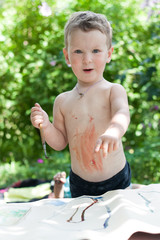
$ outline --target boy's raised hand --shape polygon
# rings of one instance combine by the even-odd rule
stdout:
[[[111,153],[119,148],[120,140],[116,135],[114,130],[113,134],[111,129],[110,131],[109,129],[109,131],[105,133],[99,137],[96,143],[95,150],[95,152],[99,152],[100,150],[101,149],[102,149],[103,155],[103,157],[106,157],[108,153]]]
[[[31,113],[31,121],[34,127],[39,128],[40,128],[40,124],[41,124],[43,128],[47,127],[49,122],[49,119],[47,114],[41,107],[37,102],[33,108],[32,106]]]

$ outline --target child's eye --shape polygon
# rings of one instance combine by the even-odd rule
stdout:
[[[80,50],[75,50],[75,53],[79,54],[83,52]]]
[[[99,53],[101,51],[99,49],[95,49],[94,48],[93,53]]]

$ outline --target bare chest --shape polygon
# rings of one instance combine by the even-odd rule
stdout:
[[[68,111],[65,114],[65,122],[67,133],[69,139],[73,138],[77,133],[80,134],[86,134],[86,132],[95,129],[96,135],[99,135],[103,133],[109,123],[111,116],[110,107],[110,103],[108,99],[108,101],[104,101],[100,98],[88,98],[82,97],[82,98],[69,103],[68,104],[65,109]]]

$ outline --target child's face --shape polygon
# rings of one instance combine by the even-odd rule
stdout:
[[[87,32],[85,32],[79,29],[77,29],[70,34],[68,38],[68,49],[64,49],[63,51],[66,59],[67,64],[71,64],[72,69],[77,78],[79,82],[83,82],[88,83],[95,82],[100,80],[103,78],[103,74],[106,63],[110,61],[113,49],[108,50],[106,38],[106,35],[102,33],[98,30],[94,30]]]

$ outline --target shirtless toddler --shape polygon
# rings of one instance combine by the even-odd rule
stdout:
[[[77,197],[83,195],[99,195],[111,190],[127,188],[130,184],[131,174],[129,165],[125,157],[121,139],[128,127],[130,120],[129,110],[127,96],[125,90],[121,85],[110,82],[104,79],[103,74],[106,64],[110,62],[113,50],[112,43],[112,30],[110,25],[105,16],[88,11],[84,12],[75,12],[68,21],[65,27],[65,47],[63,51],[67,64],[71,66],[73,72],[77,78],[77,85],[70,91],[62,93],[55,99],[53,110],[53,123],[50,122],[47,114],[37,102],[31,111],[31,121],[34,127],[39,128],[40,124],[42,125],[46,141],[54,150],[61,151],[69,144],[71,160],[70,185],[71,193],[72,197]]]

